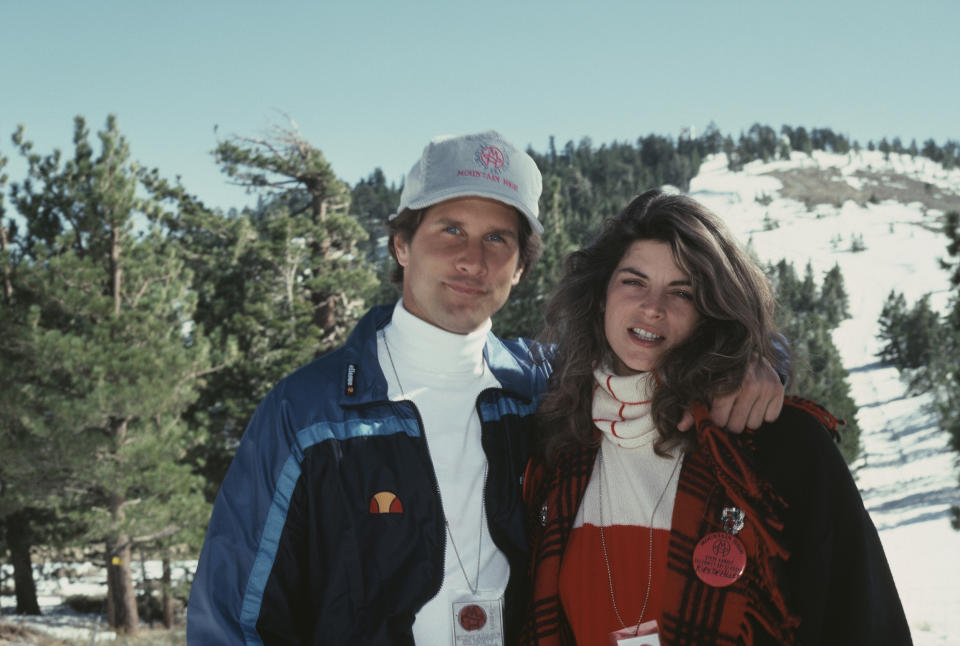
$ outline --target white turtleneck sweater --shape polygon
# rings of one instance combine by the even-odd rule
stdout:
[[[607,646],[607,634],[626,625],[648,620],[659,617],[662,583],[666,575],[666,554],[678,481],[680,451],[675,451],[673,457],[665,458],[654,454],[653,442],[659,436],[650,415],[654,384],[652,373],[618,376],[598,368],[592,408],[593,423],[602,433],[600,450],[576,517],[561,566],[560,589],[561,600],[578,644],[585,646]],[[617,606],[624,624],[616,617],[610,592],[611,578]],[[602,479],[602,518],[600,491]],[[600,533],[601,525],[604,530],[603,542]],[[602,555],[605,542],[607,558]]]
[[[676,477],[671,478],[677,458],[669,459],[654,454],[653,443],[659,436],[651,416],[651,405],[655,383],[651,372],[619,377],[601,368],[595,372],[596,386],[592,408],[593,420],[602,435],[601,450],[604,459],[603,480],[603,525],[631,525],[649,527],[651,516],[662,491],[663,496],[652,524],[654,528],[669,529],[677,484]],[[600,527],[598,471],[596,464],[575,521],[575,527],[590,524]]]
[[[456,546],[456,553],[447,535],[443,584],[438,594],[417,613],[413,628],[415,643],[427,645],[453,644],[452,592],[466,591],[471,587],[503,595],[510,574],[506,556],[496,548],[490,536],[485,516],[482,512],[486,457],[482,449],[480,423],[476,408],[477,397],[482,390],[501,386],[485,363],[482,352],[491,323],[467,335],[450,333],[415,317],[404,308],[401,299],[395,307],[392,319],[378,337],[378,359],[387,382],[390,400],[411,400],[419,410],[439,486],[445,515]]]

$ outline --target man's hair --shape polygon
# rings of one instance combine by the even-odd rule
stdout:
[[[601,234],[588,246],[568,256],[564,274],[545,311],[546,326],[540,341],[555,345],[551,386],[539,410],[541,425],[546,435],[545,450],[548,461],[570,445],[595,445],[599,438],[592,424],[591,410],[594,386],[593,368],[613,365],[614,354],[605,338],[604,311],[609,280],[630,246],[637,240],[656,240],[669,244],[678,267],[689,276],[693,286],[694,300],[700,319],[687,339],[664,353],[655,369],[658,383],[652,402],[652,416],[661,436],[655,444],[658,454],[672,446],[694,443],[695,433],[682,434],[675,428],[687,406],[697,403],[707,404],[716,396],[738,388],[749,366],[758,357],[766,358],[781,376],[789,373],[789,360],[786,349],[775,344],[774,299],[772,289],[762,270],[738,244],[718,217],[692,198],[651,190],[634,199],[618,216],[607,221]]]
[[[390,274],[390,280],[397,288],[402,288],[404,269],[397,260],[395,245],[396,238],[400,237],[404,242],[409,243],[422,222],[424,216],[429,207],[422,209],[408,209],[387,222],[388,235],[388,250],[395,262]],[[523,273],[521,277],[528,275],[542,253],[542,239],[540,235],[533,231],[525,216],[514,208],[518,219],[519,227],[518,239],[519,253],[519,263],[523,268]]]

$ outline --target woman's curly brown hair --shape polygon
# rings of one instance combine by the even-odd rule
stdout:
[[[618,216],[607,221],[601,234],[587,247],[571,254],[566,260],[565,273],[546,308],[546,326],[540,340],[554,349],[550,360],[553,367],[550,388],[539,409],[539,421],[548,460],[569,445],[592,445],[599,441],[591,417],[595,366],[613,366],[613,354],[604,335],[604,310],[609,279],[625,253],[637,240],[658,240],[670,245],[677,265],[693,283],[694,302],[701,318],[688,338],[665,353],[656,369],[658,381],[652,404],[653,419],[661,437],[655,444],[658,454],[675,445],[689,446],[695,439],[694,433],[682,433],[675,428],[685,409],[696,403],[708,404],[715,397],[737,389],[751,363],[758,357],[765,358],[781,376],[788,374],[790,359],[784,343],[779,345],[773,317],[775,296],[762,270],[738,244],[720,219],[706,208],[689,197],[652,190],[634,199]]]

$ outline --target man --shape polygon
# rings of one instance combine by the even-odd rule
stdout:
[[[473,135],[433,139],[407,177],[397,213],[390,220],[390,250],[397,263],[395,275],[402,285],[402,298],[395,306],[374,308],[358,323],[344,346],[316,360],[281,381],[259,406],[244,436],[217,499],[191,593],[188,615],[189,644],[416,644],[505,643],[513,638],[527,591],[527,548],[520,494],[533,413],[548,376],[523,341],[505,342],[490,333],[490,319],[538,256],[542,229],[537,217],[542,178],[532,159],[492,131]],[[766,375],[718,405],[725,422],[756,423],[779,412],[783,389]]]

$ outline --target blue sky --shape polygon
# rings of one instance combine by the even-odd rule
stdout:
[[[515,1],[511,2],[256,2],[93,0],[84,1],[0,0],[0,153],[10,158],[11,182],[23,177],[8,135],[22,122],[40,152],[70,148],[73,116],[82,114],[94,131],[114,112],[137,160],[171,178],[178,174],[187,188],[213,206],[228,208],[250,200],[219,173],[210,154],[219,135],[257,135],[289,113],[307,139],[323,151],[339,176],[352,184],[378,166],[398,184],[431,135],[496,128],[520,146],[544,151],[552,134],[559,145],[589,136],[596,145],[654,133],[676,136],[684,125],[702,129],[713,120],[723,132],[737,134],[754,123],[832,128],[862,142],[898,135],[905,141],[960,139],[960,67],[955,42],[960,2],[813,1],[613,2]]]

